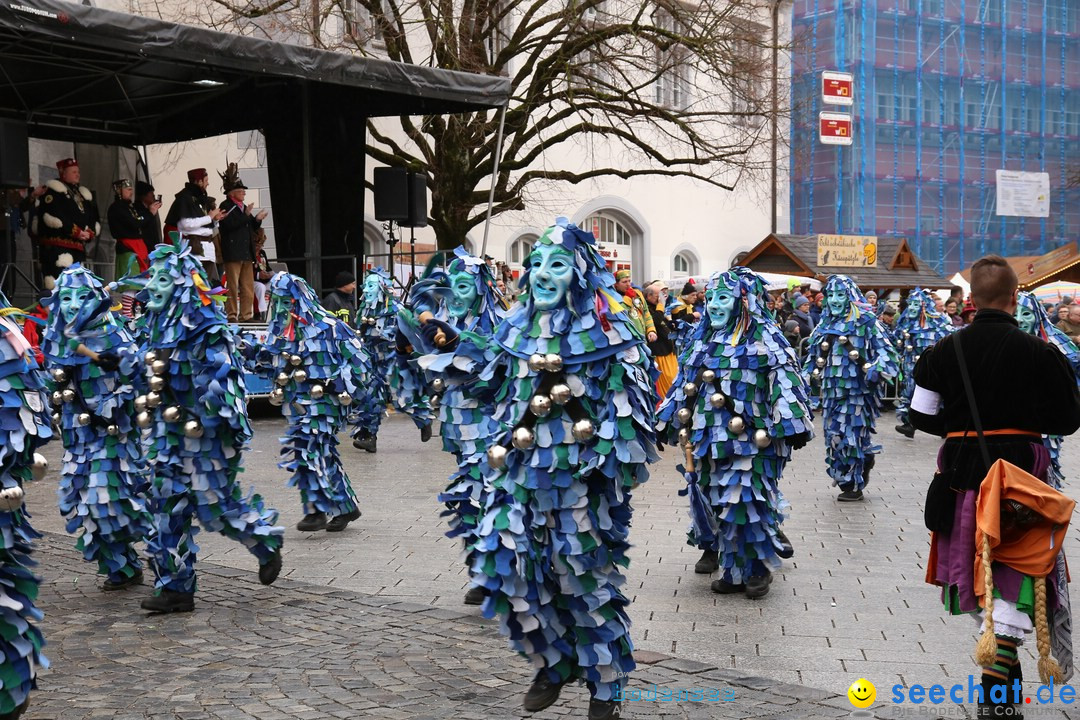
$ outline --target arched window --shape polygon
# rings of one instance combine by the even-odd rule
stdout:
[[[606,244],[613,244],[630,247],[631,242],[631,232],[621,223],[615,219],[601,214],[595,214],[587,218],[582,228],[587,231],[591,231],[601,245]]]
[[[512,266],[523,266],[530,252],[532,245],[536,240],[538,236],[531,234],[526,234],[517,238],[510,244],[507,255],[507,262]]]
[[[697,257],[691,253],[686,251],[681,251],[673,255],[672,262],[672,267],[673,275],[677,277],[682,276],[691,276],[699,274],[699,265]]]

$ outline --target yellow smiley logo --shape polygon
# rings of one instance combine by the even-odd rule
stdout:
[[[849,687],[847,695],[849,700],[854,707],[862,709],[870,707],[873,703],[876,697],[876,689],[874,685],[865,679],[860,678]]]

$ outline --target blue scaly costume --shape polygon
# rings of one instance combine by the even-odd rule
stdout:
[[[482,609],[486,617],[500,616],[500,629],[512,646],[539,669],[525,707],[535,689],[548,698],[534,710],[552,703],[561,684],[575,679],[587,682],[594,702],[617,703],[622,684],[634,667],[622,568],[628,564],[631,489],[648,479],[647,463],[656,461],[654,421],[654,373],[645,344],[612,289],[613,279],[595,248],[593,236],[561,219],[536,242],[520,283],[528,294],[496,329],[493,338],[465,331],[452,352],[425,363],[430,371],[442,372],[484,407],[492,407],[500,430],[492,437],[483,468],[489,492],[474,545],[473,580],[489,593]],[[569,289],[560,305],[543,312],[535,307],[534,266],[543,247],[559,246],[573,264]],[[554,698],[544,691],[545,686],[556,687]],[[448,336],[457,334],[444,323]]]
[[[236,477],[241,468],[242,453],[252,435],[247,415],[244,378],[232,331],[215,294],[211,293],[201,263],[194,258],[185,240],[175,245],[159,245],[152,251],[150,273],[162,270],[174,278],[172,294],[163,310],[149,310],[138,320],[139,355],[147,362],[147,394],[136,399],[136,407],[147,406],[135,419],[145,429],[144,437],[151,477],[149,504],[156,532],[146,543],[158,590],[190,596],[195,592],[196,529],[191,526],[196,515],[202,527],[241,542],[259,561],[260,569],[279,564],[284,528],[275,525],[278,511],[266,507],[258,494],[244,496]],[[145,289],[137,297],[142,303],[150,299]]]
[[[786,504],[778,485],[793,448],[803,447],[813,434],[807,387],[800,375],[797,357],[765,305],[766,286],[759,276],[744,267],[713,275],[707,287],[707,299],[722,290],[733,293],[736,303],[726,327],[715,329],[708,314],[694,328],[673,387],[658,412],[658,421],[668,441],[682,447],[688,464],[678,468],[687,476],[691,515],[688,543],[703,550],[703,559],[712,558],[713,568],[722,570],[722,578],[712,584],[715,592],[732,592],[746,589],[752,598],[767,593],[767,581],[754,593],[744,586],[749,578],[766,578],[781,566],[779,551],[787,557],[789,547],[780,529]]]
[[[29,524],[29,515],[23,503],[23,487],[35,473],[44,474],[45,460],[35,452],[52,437],[53,432],[47,408],[45,382],[31,348],[10,316],[15,312],[0,292],[0,658],[0,715],[17,719],[29,702],[29,692],[36,687],[36,669],[49,666],[41,651],[44,641],[41,631],[31,623],[41,621],[44,615],[34,604],[38,594],[40,581],[30,570],[36,564],[31,558],[33,540],[41,536]]]
[[[50,309],[41,347],[51,374],[52,403],[59,407],[61,436],[65,450],[58,492],[60,512],[67,518],[66,531],[79,534],[76,546],[88,561],[97,563],[99,573],[106,576],[104,589],[117,589],[142,579],[142,563],[133,545],[148,536],[152,527],[144,499],[147,487],[145,463],[142,456],[139,431],[134,426],[135,381],[142,369],[130,331],[110,309],[110,295],[101,279],[77,263],[60,274],[52,295],[42,303]],[[95,353],[113,356],[116,366],[108,369],[75,350],[80,344]],[[75,294],[82,306],[75,317],[65,317],[60,301],[64,294]]]
[[[271,304],[267,341],[259,353],[262,368],[267,368],[279,388],[271,393],[271,402],[282,407],[288,426],[286,436],[282,438],[281,467],[293,473],[288,485],[299,488],[305,516],[322,514],[341,519],[330,528],[360,517],[352,486],[341,462],[336,435],[344,425],[350,407],[367,418],[382,411],[365,387],[374,373],[370,359],[352,328],[325,310],[306,281],[288,273],[278,273],[270,281]]]
[[[860,499],[876,454],[882,450],[872,437],[880,413],[885,381],[896,377],[898,370],[897,354],[886,329],[881,323],[854,282],[845,275],[831,275],[824,289],[825,301],[820,321],[811,334],[803,369],[804,377],[813,385],[820,384],[826,453],[827,472],[842,493],[853,493],[859,497],[848,496],[843,499]],[[847,297],[846,309],[838,316],[829,305],[830,293],[839,292]]]
[[[937,310],[931,293],[915,287],[909,294],[909,304],[897,320],[893,333],[894,343],[900,357],[901,383],[899,396],[897,400],[896,416],[902,425],[908,425],[908,408],[915,388],[914,375],[914,368],[921,354],[955,330],[949,319]],[[912,297],[919,298],[918,306],[911,302]]]

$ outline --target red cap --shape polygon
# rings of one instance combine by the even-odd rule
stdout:
[[[75,159],[69,157],[56,162],[57,171],[61,172],[70,167],[77,167],[78,163]]]
[[[188,181],[194,183],[209,176],[205,168],[197,168],[188,171],[187,174]]]

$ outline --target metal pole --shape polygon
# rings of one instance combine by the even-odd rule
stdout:
[[[483,239],[481,252],[479,256],[483,259],[486,254],[486,250],[488,242],[490,222],[496,183],[501,162],[505,117],[508,105],[508,103],[501,108],[499,125],[495,150],[494,165],[493,169],[485,222]]]
[[[771,233],[776,235],[777,229],[778,175],[778,113],[779,109],[778,88],[778,32],[779,6],[782,0],[774,0],[772,16],[772,98],[771,159]]]

